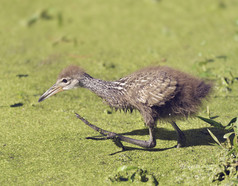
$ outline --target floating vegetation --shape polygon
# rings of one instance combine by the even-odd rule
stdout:
[[[215,174],[213,178],[213,182],[220,181],[222,181],[226,179],[231,179],[233,183],[233,179],[237,179],[234,181],[236,182],[238,178],[238,121],[237,117],[232,118],[228,124],[224,126],[221,123],[214,120],[210,118],[206,118],[199,116],[198,117],[198,118],[215,127],[227,131],[229,131],[222,137],[227,140],[223,143],[221,143],[215,135],[208,129],[207,129],[209,133],[213,139],[223,150],[219,156],[219,168],[218,173]]]
[[[222,67],[219,71],[221,72],[217,73],[218,68],[217,70],[216,66],[212,65],[214,63],[218,63],[218,61],[224,63],[226,62],[228,57],[225,55],[217,55],[219,56],[215,56],[212,58],[205,58],[205,59],[194,63],[194,69],[198,72],[200,77],[207,79],[210,79],[215,81],[218,89],[223,93],[226,92],[228,93],[232,91],[234,87],[233,87],[235,83],[238,79],[238,77],[234,75],[233,69],[229,68],[226,68]]]
[[[26,74],[17,74],[19,75],[15,75],[20,78],[24,77],[28,77],[30,75]]]
[[[148,171],[146,170],[144,170],[135,166],[131,166],[123,165],[117,169],[117,172],[113,175],[109,177],[109,180],[112,182],[124,182],[139,183],[144,182],[149,183],[152,185],[158,185],[158,182],[153,174],[148,173]]]
[[[64,36],[66,35],[62,36],[58,38],[52,42],[52,46],[55,46],[60,44],[61,43],[71,43],[75,46],[77,46],[78,42],[76,37]]]
[[[38,11],[32,15],[28,18],[22,21],[23,25],[30,27],[37,23],[38,21],[43,20],[53,20],[53,19],[57,20],[58,26],[62,26],[63,22],[63,17],[61,12],[54,9],[49,8],[47,9],[43,9]]]
[[[23,106],[23,103],[19,102],[21,103],[16,103],[9,106],[11,107],[19,107]]]

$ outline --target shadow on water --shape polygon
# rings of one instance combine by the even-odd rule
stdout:
[[[213,145],[212,144],[216,143],[214,141],[208,132],[207,129],[209,129],[221,142],[225,140],[224,139],[223,137],[226,132],[227,134],[227,131],[219,129],[212,127],[204,127],[206,128],[191,129],[187,130],[183,130],[184,134],[185,134],[187,143],[187,147],[190,146]],[[172,140],[176,141],[177,140],[177,136],[176,132],[172,130],[168,130],[163,128],[157,128],[156,131],[156,139],[165,140]],[[141,129],[137,130],[134,130],[130,132],[122,133],[119,134],[124,135],[131,135],[129,136],[137,135],[139,136],[148,135],[149,138],[149,136],[148,129]]]
[[[79,114],[75,113],[76,117],[94,130],[102,134],[102,136],[98,136],[88,137],[85,139],[98,140],[106,140],[111,139],[117,146],[122,148],[124,150],[110,154],[112,155],[121,152],[132,150],[154,151],[161,151],[170,149],[175,147],[177,146],[166,148],[161,149],[155,148],[148,149],[146,148],[134,148],[125,146],[121,143],[120,136],[118,135],[125,136],[145,136],[145,135],[149,137],[149,131],[148,129],[144,129],[134,130],[130,132],[121,133],[117,133],[105,130],[94,125],[89,122],[81,116]],[[186,138],[186,143],[185,147],[194,146],[210,145],[214,144],[214,142],[207,129],[208,129],[217,137],[219,141],[223,142],[224,140],[223,136],[229,131],[227,131],[212,127],[207,127],[205,128],[194,129],[184,130],[183,132]],[[162,128],[156,128],[155,131],[155,139],[166,140],[172,140],[177,141],[177,133],[173,130],[169,130]],[[214,116],[217,117],[219,116]]]
[[[227,131],[219,129],[212,127],[208,127],[204,128],[194,129],[185,130],[183,131],[186,137],[186,147],[197,146],[202,146],[206,145],[209,146],[215,144],[214,140],[212,138],[208,132],[207,129],[208,129],[217,137],[219,141],[223,142],[224,140],[223,135],[228,132]],[[175,131],[168,130],[163,128],[157,128],[156,131],[156,139],[163,140],[170,140],[177,141],[177,135]],[[115,152],[109,155],[114,155],[118,153],[135,150],[146,151],[151,151],[151,152],[168,150],[173,148],[177,148],[174,146],[166,148],[153,148],[149,149],[132,147],[124,146],[125,149],[120,151]],[[117,133],[121,135],[132,136],[148,136],[148,140],[149,138],[149,134],[148,129],[140,129],[138,130],[134,130],[130,132],[121,133]],[[97,136],[93,137],[89,137],[85,139],[100,140],[108,140],[104,137],[100,136]],[[158,140],[157,143],[159,143]]]

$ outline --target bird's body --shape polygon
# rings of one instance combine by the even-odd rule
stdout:
[[[152,138],[153,134],[153,130],[156,125],[156,120],[167,120],[171,123],[178,133],[179,135],[183,135],[174,122],[175,119],[179,119],[187,117],[196,113],[200,105],[203,98],[205,98],[210,91],[211,85],[195,77],[168,67],[161,67],[163,66],[145,68],[125,77],[115,81],[106,81],[94,78],[84,72],[81,68],[74,66],[69,66],[60,73],[57,83],[42,96],[38,101],[41,101],[54,94],[60,91],[70,89],[76,87],[83,87],[88,89],[95,93],[107,102],[111,108],[134,111],[134,109],[139,110],[145,122],[151,131],[150,132]],[[154,144],[147,146],[152,148],[155,143],[155,139],[151,139]],[[56,84],[60,85],[55,88]],[[141,144],[133,143],[142,146]]]

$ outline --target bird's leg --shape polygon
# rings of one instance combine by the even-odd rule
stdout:
[[[79,115],[80,114],[75,113],[76,117],[82,121],[87,125],[96,131],[105,136],[108,136],[109,134],[112,135],[116,134],[102,129],[90,123],[85,119]]]
[[[178,136],[177,143],[177,148],[184,147],[186,144],[186,138],[184,134],[173,120],[172,122],[170,122],[173,127],[175,130]]]
[[[155,135],[154,136],[155,131],[154,128],[150,127],[149,126],[149,131],[150,139],[148,141],[140,140],[135,139],[123,136],[124,135],[116,134],[116,137],[122,141],[123,141],[139,146],[145,148],[152,148],[156,146],[156,142]]]
[[[149,131],[150,139],[147,141],[134,139],[132,138],[126,137],[122,135],[112,132],[105,130],[102,129],[90,123],[82,117],[76,113],[75,113],[77,117],[78,118],[82,121],[87,125],[96,131],[105,136],[107,136],[107,139],[112,139],[114,143],[118,146],[123,148],[124,150],[124,147],[121,142],[122,141],[123,141],[146,148],[152,148],[156,146],[155,131],[154,127],[149,127]]]

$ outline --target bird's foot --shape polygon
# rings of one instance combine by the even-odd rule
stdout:
[[[98,140],[106,140],[111,139],[115,144],[117,146],[121,148],[122,148],[122,149],[124,152],[125,148],[120,139],[120,138],[115,135],[114,134],[116,133],[111,133],[114,135],[109,135],[102,137],[86,137],[86,139],[96,140],[100,141]]]
[[[177,148],[185,147],[182,145],[182,144],[178,143],[178,144],[174,146]]]
[[[118,137],[114,137],[112,138],[111,138],[115,145],[118,147],[122,148],[123,152],[125,149],[125,148],[121,141],[122,140]]]
[[[185,147],[186,145],[186,139],[185,135],[181,135],[183,136],[179,136],[176,147],[177,148]]]
[[[186,145],[186,138],[184,134],[173,120],[172,122],[170,122],[173,127],[175,130],[178,136],[177,141],[177,145],[174,147],[179,148],[187,146]]]
[[[120,136],[119,138],[117,133],[116,135],[116,133],[105,130],[102,129],[92,124],[79,115],[80,114],[75,113],[76,116],[87,125],[104,136],[106,137],[87,137],[87,139],[99,140],[103,140],[110,139],[115,143],[115,145],[121,148],[123,149],[121,150],[125,150],[125,148],[121,141]]]
[[[155,140],[154,135],[152,131],[154,129],[150,128],[149,129],[150,135],[150,139],[147,141],[134,139],[112,132],[102,129],[92,124],[76,113],[75,114],[77,117],[79,119],[85,123],[87,125],[96,131],[105,136],[106,136],[107,139],[112,139],[115,144],[119,147],[120,147],[124,150],[125,148],[121,142],[121,141],[125,141],[125,142],[129,143],[145,148],[151,148],[155,147],[156,143],[156,138]]]

